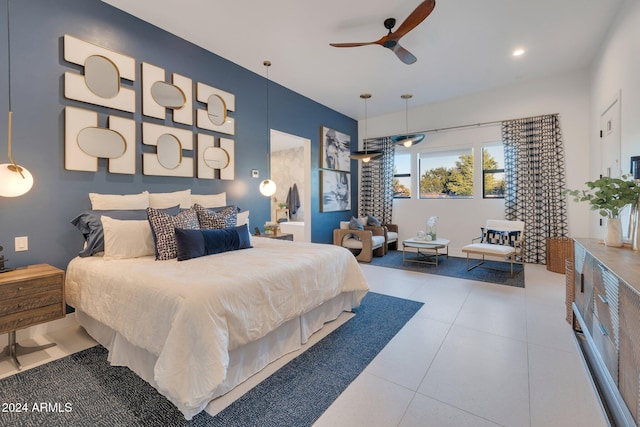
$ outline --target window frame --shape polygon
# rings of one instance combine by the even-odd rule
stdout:
[[[409,165],[410,165],[408,173],[394,173],[394,180],[397,178],[409,178],[409,186],[408,186],[410,194],[407,196],[396,196],[394,191],[393,199],[409,199],[413,198],[412,183],[413,183],[411,177],[412,177],[411,168],[412,156],[413,156],[411,152],[403,152],[395,151],[394,154],[394,171],[396,168],[396,156],[409,156]]]
[[[417,185],[418,193],[417,198],[421,200],[470,200],[475,199],[475,189],[476,185],[475,178],[476,171],[475,162],[475,148],[473,144],[464,144],[466,145],[454,146],[448,148],[427,150],[420,151],[416,153],[417,157]],[[445,153],[451,153],[448,155],[454,155],[458,154],[458,158],[462,155],[466,155],[470,154],[472,157],[471,168],[472,166],[472,177],[471,181],[473,186],[470,195],[460,196],[450,196],[448,195],[432,197],[434,196],[422,196],[420,182],[423,174],[422,165],[423,157],[431,156],[431,155],[444,157]]]
[[[489,148],[501,146],[504,151],[504,145],[501,143],[495,143],[491,144],[486,144],[481,147],[481,170],[482,192],[482,198],[491,200],[498,199],[505,199],[505,194],[499,195],[487,195],[485,185],[485,178],[487,174],[496,174],[500,173],[504,174],[505,170],[504,166],[498,169],[484,169],[484,150]],[[504,164],[504,157],[503,162]]]

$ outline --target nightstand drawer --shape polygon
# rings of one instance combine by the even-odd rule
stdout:
[[[64,317],[64,310],[61,304],[54,304],[52,305],[43,307],[27,311],[28,312],[21,312],[9,315],[0,319],[0,333],[4,333],[53,320]]]
[[[62,291],[62,274],[40,277],[36,277],[31,279],[23,280],[19,282],[6,284],[2,285],[0,295],[0,303],[5,300],[9,300],[17,297],[21,297],[49,291]]]
[[[25,296],[8,300],[0,301],[0,317],[2,317],[21,312],[57,304],[61,307],[62,301],[62,294],[61,289]]]

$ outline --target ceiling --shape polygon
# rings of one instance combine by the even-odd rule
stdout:
[[[242,0],[229,1],[213,0],[102,0],[108,3],[210,51],[260,75],[266,76],[263,60],[270,60],[269,79],[352,118],[364,118],[364,106],[359,94],[367,92],[374,96],[367,103],[369,117],[405,110],[405,102],[399,95],[411,92],[410,108],[529,80],[588,67],[606,34],[623,0],[438,0],[435,9],[427,19],[400,40],[400,44],[418,58],[415,64],[405,65],[389,50],[377,45],[349,48],[329,47],[330,42],[364,42],[377,40],[387,33],[382,21],[392,16],[397,19],[396,29],[415,8],[421,0],[335,0],[313,1],[289,0],[262,1]],[[524,55],[514,58],[511,53],[518,46],[526,50]]]

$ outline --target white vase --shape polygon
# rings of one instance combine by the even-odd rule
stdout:
[[[606,221],[604,239],[604,245],[612,247],[621,247],[623,244],[622,227],[620,218],[607,218]]]

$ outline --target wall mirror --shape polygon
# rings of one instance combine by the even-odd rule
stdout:
[[[207,166],[212,169],[222,169],[226,168],[229,164],[230,160],[229,156],[226,150],[218,147],[208,147],[203,154],[203,159]]]
[[[226,120],[227,114],[227,109],[225,101],[218,95],[210,95],[207,101],[207,113],[210,121],[215,125],[220,126],[224,124]]]
[[[178,167],[182,161],[182,147],[180,142],[174,135],[168,134],[162,134],[157,140],[157,158],[161,166],[167,169],[174,169]]]
[[[94,94],[104,98],[113,98],[118,95],[120,87],[120,76],[118,68],[112,61],[105,57],[100,55],[93,55],[86,58],[84,65],[85,69],[84,77],[86,85]]]
[[[77,136],[77,144],[84,153],[99,158],[104,158],[113,159],[121,157],[126,150],[126,142],[123,136],[119,133],[110,129],[92,127],[88,127],[81,130]]]
[[[151,94],[156,103],[166,108],[178,109],[184,106],[186,101],[185,95],[179,87],[163,81],[155,81],[151,87]]]

